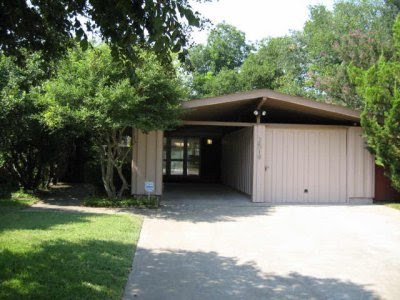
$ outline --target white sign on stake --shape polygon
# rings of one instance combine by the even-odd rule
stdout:
[[[153,193],[154,191],[154,182],[150,181],[146,181],[145,183],[145,187],[144,188],[147,193]]]

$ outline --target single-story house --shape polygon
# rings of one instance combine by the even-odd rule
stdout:
[[[264,89],[183,102],[184,113],[180,127],[169,131],[155,131],[146,134],[133,129],[134,141],[132,164],[131,194],[145,194],[145,181],[154,182],[156,195],[163,195],[163,182],[219,182],[248,195],[253,202],[288,203],[371,203],[375,192],[375,170],[374,157],[367,151],[360,125],[360,113],[352,109],[279,93],[271,90]]]

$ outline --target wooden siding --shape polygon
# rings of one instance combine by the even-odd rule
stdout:
[[[375,181],[374,172],[375,174],[374,156],[370,154],[362,137],[362,129],[359,127],[349,127],[347,137],[347,176],[348,196],[349,202],[353,199],[370,199],[374,198]]]
[[[252,202],[265,202],[264,196],[265,170],[265,152],[264,147],[265,149],[265,129],[266,129],[265,125],[257,125],[253,127],[253,158],[254,156],[253,163],[253,185]]]
[[[347,201],[346,184],[346,129],[318,126],[311,126],[298,129],[294,126],[278,128],[272,127],[266,129],[265,152],[266,171],[264,189],[265,202],[284,203],[342,203]]]
[[[134,144],[132,150],[132,163],[131,194],[146,194],[144,187],[145,181],[153,181],[155,184],[155,195],[162,195],[162,160],[163,138],[163,131],[153,131],[146,134],[135,129],[133,131],[133,140]]]
[[[252,195],[252,177],[253,155],[253,144],[252,140],[253,136],[253,132],[252,128],[245,128],[227,135],[222,138],[222,155],[221,178],[223,183],[249,195]]]

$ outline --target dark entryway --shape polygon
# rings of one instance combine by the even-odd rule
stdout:
[[[171,131],[164,131],[163,162],[163,182],[192,182],[215,183],[221,183],[222,140],[225,135],[240,129],[240,127],[230,126],[231,127],[219,126],[204,126],[186,125]]]
[[[220,181],[221,165],[221,138],[213,136],[179,136],[166,134],[164,138],[163,157],[163,172],[164,182],[205,182],[216,183]]]

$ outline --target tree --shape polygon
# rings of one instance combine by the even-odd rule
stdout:
[[[206,74],[197,74],[193,78],[192,84],[196,87],[196,96],[209,97],[238,92],[244,89],[243,83],[239,74],[237,70],[231,70],[224,67],[220,72],[213,76],[210,72]]]
[[[223,69],[233,70],[239,68],[251,50],[251,46],[247,44],[245,34],[234,27],[225,23],[219,23],[210,33],[207,42],[206,50],[210,59],[209,63],[210,65],[210,70],[215,74],[219,73]]]
[[[81,132],[90,132],[94,139],[101,164],[102,178],[108,197],[113,198],[120,198],[129,186],[122,170],[123,165],[127,160],[131,151],[130,145],[124,142],[129,134],[127,130],[131,127],[147,132],[153,130],[170,128],[176,124],[179,110],[181,88],[174,74],[170,69],[164,67],[153,53],[140,51],[139,62],[135,65],[136,77],[130,76],[122,62],[113,60],[110,47],[103,45],[83,52],[80,48],[75,48],[69,51],[66,59],[62,61],[58,67],[57,75],[46,83],[43,100],[49,107],[44,115],[48,125],[54,128],[62,128],[68,126],[75,128]],[[116,186],[114,179],[115,170],[121,182],[120,187]]]
[[[390,178],[393,186],[400,191],[400,88],[400,24],[400,17],[398,17],[394,26],[394,39],[395,53],[389,61],[382,56],[375,65],[366,70],[364,70],[353,65],[349,67],[349,72],[351,76],[356,84],[358,93],[363,97],[365,104],[361,117],[361,125],[363,126],[368,145],[376,158],[377,163],[384,166],[388,177]]]
[[[330,101],[345,105],[354,108],[362,108],[363,102],[358,94],[347,73],[347,67],[351,64],[364,68],[368,68],[376,62],[381,54],[388,58],[392,53],[391,30],[394,19],[395,6],[384,1],[360,0],[342,1],[335,2],[333,11],[329,11],[324,5],[318,5],[310,7],[310,18],[305,24],[301,39],[308,56],[307,60],[309,65],[307,75],[309,79],[309,88],[315,89],[319,94]]]
[[[75,37],[84,49],[88,46],[89,34],[99,35],[103,41],[111,45],[115,55],[124,56],[131,59],[136,57],[137,51],[132,45],[139,47],[149,47],[162,57],[168,60],[170,51],[177,53],[186,47],[188,43],[187,35],[191,26],[200,27],[202,20],[197,12],[193,12],[189,0],[134,0],[120,0],[116,2],[112,0],[101,1],[89,0],[20,0],[16,1],[1,1],[0,6],[0,50],[6,54],[22,57],[22,49],[27,49],[31,51],[41,51],[47,57],[54,57],[64,53],[72,44],[71,38]]]
[[[44,62],[38,53],[25,56],[26,63],[24,67],[18,66],[13,58],[0,55],[0,167],[3,167],[15,182],[27,190],[35,190],[41,185],[46,185],[55,175],[55,170],[62,164],[71,144],[71,136],[64,131],[53,131],[43,123],[40,116],[46,108],[38,99],[41,83],[50,76],[49,65]]]
[[[197,97],[213,96],[219,94],[225,91],[229,92],[236,91],[237,84],[236,83],[239,79],[237,74],[240,67],[252,48],[246,41],[245,34],[233,26],[225,23],[220,23],[211,31],[208,37],[206,45],[197,45],[189,51],[189,59],[190,65],[187,65],[187,71],[191,72],[192,78],[190,83],[192,91],[192,96]],[[227,78],[235,84],[231,87],[229,87],[223,82],[223,78]],[[219,84],[222,84],[221,89],[217,88]]]
[[[298,40],[295,32],[290,36],[272,38],[262,41],[257,51],[250,54],[245,60],[240,69],[240,74],[245,89],[248,90],[265,88],[277,90],[294,95],[303,96],[307,95],[311,97],[311,93],[305,90],[305,76],[307,64],[306,63],[306,54]]]

